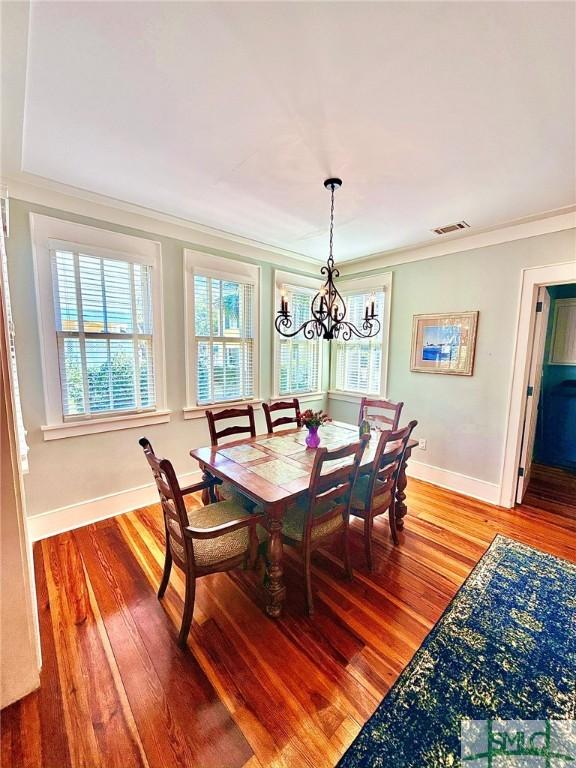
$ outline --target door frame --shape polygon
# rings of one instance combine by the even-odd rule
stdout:
[[[576,282],[576,262],[570,262],[522,269],[519,307],[513,358],[512,378],[509,393],[509,402],[504,445],[504,456],[500,481],[500,506],[510,508],[515,506],[516,490],[524,421],[526,396],[534,338],[537,294],[539,287]]]
[[[521,504],[529,484],[535,443],[536,429],[539,413],[545,350],[551,303],[551,299],[547,287],[541,286],[537,292],[537,303],[534,334],[530,359],[529,376],[525,399],[525,407],[523,421],[523,434],[521,443],[515,502]]]

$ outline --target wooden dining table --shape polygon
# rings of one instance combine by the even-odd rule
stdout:
[[[283,520],[288,506],[307,494],[315,451],[306,447],[305,440],[307,432],[305,428],[296,428],[235,441],[219,446],[211,446],[192,449],[189,454],[198,461],[205,478],[215,477],[232,484],[243,494],[262,508],[266,516],[268,535],[268,571],[266,612],[273,618],[280,617],[286,590],[283,581],[283,553],[282,534]],[[358,426],[341,422],[332,422],[320,428],[321,447],[333,448],[358,441]],[[407,485],[406,466],[417,441],[412,439],[408,443],[398,478],[395,499],[396,528],[402,530],[407,512],[405,490]],[[373,431],[361,463],[360,474],[371,473],[379,432]],[[396,444],[390,444],[391,451]]]

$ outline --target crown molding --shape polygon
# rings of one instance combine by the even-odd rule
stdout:
[[[7,188],[9,197],[30,203],[118,225],[184,241],[190,245],[210,248],[277,265],[287,266],[309,274],[316,272],[319,263],[307,256],[244,237],[192,222],[188,220],[108,197],[75,188],[25,173],[4,176],[1,180]]]
[[[576,204],[563,208],[524,218],[474,232],[464,232],[447,238],[443,237],[441,242],[427,243],[373,254],[353,260],[339,261],[340,276],[366,272],[411,262],[429,259],[555,232],[576,228]]]
[[[106,222],[184,241],[199,247],[206,247],[289,268],[308,274],[316,274],[320,262],[308,256],[203,225],[181,218],[25,173],[4,176],[0,181],[7,186],[9,197]],[[354,259],[338,259],[338,266],[342,277],[422,260],[444,256],[545,234],[576,228],[576,204],[474,232],[467,231],[443,238],[441,242],[425,243],[377,253]]]

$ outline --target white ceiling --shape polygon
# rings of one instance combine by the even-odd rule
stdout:
[[[338,261],[434,239],[429,228],[464,219],[479,229],[575,203],[575,4],[550,2],[344,3],[270,3],[38,2],[31,6],[21,170],[320,259],[326,257],[329,196],[322,186],[324,177],[340,174],[345,182],[336,199],[335,253]]]

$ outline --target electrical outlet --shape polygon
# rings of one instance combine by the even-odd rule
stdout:
[[[420,438],[418,442],[418,448],[421,450],[426,450],[427,448],[427,440],[423,438]]]

